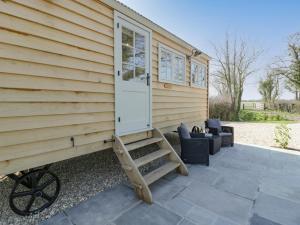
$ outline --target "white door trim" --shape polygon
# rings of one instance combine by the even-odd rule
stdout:
[[[125,135],[144,131],[151,130],[152,128],[152,30],[146,27],[132,19],[122,14],[115,10],[114,11],[114,65],[115,87],[115,134],[118,135]],[[120,82],[118,82],[118,71],[120,71],[119,65],[121,65],[122,64],[120,54],[121,54],[116,46],[120,43],[122,36],[121,38],[120,33],[118,30],[118,24],[120,24],[120,20],[124,20],[142,29],[147,32],[149,32],[149,73],[150,77],[149,98],[149,120],[150,126],[146,129],[130,132],[124,133],[123,131],[121,134],[118,119],[118,113],[120,109],[121,111],[119,104],[117,100],[117,97],[120,93]]]

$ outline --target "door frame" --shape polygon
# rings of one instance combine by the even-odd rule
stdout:
[[[115,98],[114,96],[115,104],[115,135],[126,135],[145,131],[152,130],[152,30],[139,23],[115,10],[114,11],[114,65],[115,87]],[[122,58],[120,57],[121,53],[117,47],[117,45],[119,45],[122,40],[118,28],[119,25],[121,20],[125,20],[127,22],[144,30],[149,33],[149,74],[150,78],[149,93],[149,121],[150,127],[149,127],[145,129],[133,131],[131,132],[121,133],[118,121],[118,112],[122,109],[120,109],[118,97],[120,94],[120,82],[118,82],[118,72],[122,69],[118,67],[123,64],[121,63]]]

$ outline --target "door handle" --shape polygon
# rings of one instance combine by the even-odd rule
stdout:
[[[147,74],[147,78],[146,76],[147,80],[147,86],[151,85],[150,84],[150,76],[148,72]]]

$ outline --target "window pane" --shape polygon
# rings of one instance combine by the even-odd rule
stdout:
[[[160,67],[160,72],[159,76],[164,80],[172,80],[172,57],[171,53],[165,50],[166,49],[161,49]]]
[[[135,65],[141,67],[145,67],[145,52],[140,50],[136,49],[135,56]]]
[[[145,50],[145,37],[142,35],[138,33],[135,33],[135,48],[136,48],[143,51]]]
[[[124,45],[133,47],[133,31],[132,31],[125,27],[122,27],[122,42]]]
[[[122,48],[122,59],[123,63],[128,63],[133,64],[134,62],[133,49],[132,47],[128,47],[123,45]]]
[[[122,66],[122,76],[123,80],[128,81],[132,79],[133,79],[134,75],[134,65],[126,64],[123,63]]]
[[[191,79],[193,84],[196,84],[196,79],[198,75],[198,66],[196,64],[192,63],[191,68]]]
[[[175,66],[174,71],[175,69],[174,75],[174,79],[177,81],[184,81],[184,59],[181,57],[177,55],[175,55],[174,60],[174,68]]]
[[[135,70],[135,81],[142,82],[142,83],[146,83],[146,77],[145,68],[140,67],[136,67]]]

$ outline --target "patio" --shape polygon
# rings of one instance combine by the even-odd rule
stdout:
[[[189,166],[190,175],[185,177],[175,174],[170,174],[156,183],[151,187],[155,204],[148,205],[137,199],[133,190],[124,185],[119,185],[112,189],[102,193],[41,223],[40,225],[75,225],[165,225],[295,225],[300,225],[300,155],[296,152],[280,151],[269,148],[237,144],[232,148],[222,148],[221,152],[211,157],[210,167],[195,165]]]

